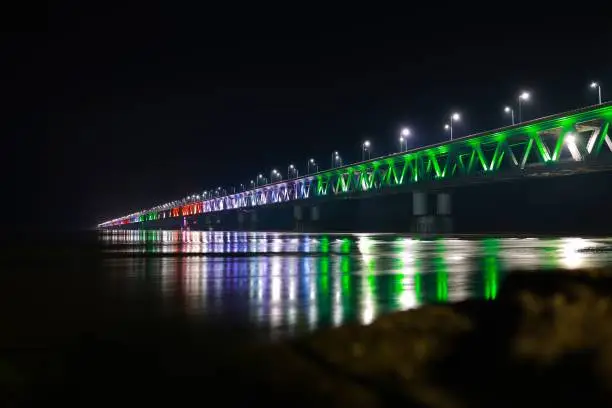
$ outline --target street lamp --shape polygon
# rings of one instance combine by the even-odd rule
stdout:
[[[511,114],[511,118],[512,124],[513,125],[515,124],[514,113],[514,109],[508,106],[507,106],[504,108],[504,112],[509,113]]]
[[[526,101],[529,100],[530,96],[530,93],[528,92],[524,91],[519,95],[518,100],[518,105],[519,109],[518,116],[518,122],[521,123],[522,121],[522,101]]]
[[[590,87],[594,89],[596,88],[598,91],[598,103],[601,104],[602,104],[602,95],[601,86],[600,84],[596,82],[592,82],[590,85]]]
[[[363,142],[362,147],[362,161],[365,161],[365,154],[367,150],[368,155],[368,159],[370,159],[370,145],[371,145],[369,140],[367,140]]]
[[[318,172],[318,166],[313,158],[310,158],[307,163],[307,174],[310,174],[310,167],[311,165],[316,168],[316,172]]]
[[[261,185],[260,184],[260,180],[263,181],[263,176],[262,174],[258,174],[257,181],[256,187],[257,186]]]
[[[445,124],[444,129],[450,131],[450,140],[453,140],[453,124],[454,120],[455,122],[460,120],[460,116],[458,112],[457,114],[456,112],[452,114],[451,114],[449,119],[450,119],[449,123],[447,124]]]
[[[276,176],[280,179],[278,180],[282,180],[282,175],[275,169],[274,168],[271,172],[271,182],[275,181],[274,180],[274,176]]]
[[[331,156],[331,168],[334,168],[338,159],[339,159],[339,155],[338,151],[334,151]]]
[[[295,178],[299,177],[299,173],[297,169],[293,164],[291,164],[288,166],[288,170],[287,174],[288,180],[291,176],[291,172],[293,171]]]
[[[400,140],[400,152],[405,151],[407,151],[407,139],[411,134],[410,129],[409,129],[405,127],[401,130],[400,135],[399,142]],[[404,148],[405,145],[405,150]]]
[[[334,157],[334,162],[337,167],[339,167],[343,166],[342,158],[338,155],[340,154],[336,154]]]

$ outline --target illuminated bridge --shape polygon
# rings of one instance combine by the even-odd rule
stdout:
[[[300,221],[304,218],[302,208],[309,208],[311,220],[318,218],[318,201],[338,198],[364,198],[374,195],[394,193],[412,193],[412,214],[415,220],[415,229],[424,232],[447,229],[451,211],[451,196],[445,189],[462,185],[534,177],[551,177],[612,170],[612,141],[609,128],[612,121],[612,102],[601,104],[472,135],[437,144],[314,173],[305,176],[264,185],[236,193],[211,197],[195,197],[141,211],[99,224],[98,228],[112,228],[126,225],[171,219],[184,222],[190,217],[206,214],[211,215],[234,211],[242,221],[246,215],[256,219],[257,208],[293,202],[295,220]],[[433,191],[437,208],[430,214],[428,198]]]

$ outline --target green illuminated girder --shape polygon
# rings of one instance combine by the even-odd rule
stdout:
[[[316,179],[316,195],[321,196],[336,194],[363,192],[417,183],[424,181],[442,180],[458,177],[493,174],[508,171],[520,171],[533,166],[546,166],[564,162],[595,160],[604,152],[612,153],[612,142],[608,133],[609,125],[612,120],[612,107],[609,103],[565,116],[561,115],[456,140],[443,144],[394,155],[320,173]],[[574,139],[566,139],[570,133]]]

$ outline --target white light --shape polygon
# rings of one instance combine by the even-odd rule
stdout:
[[[293,169],[295,167],[293,166],[295,165],[291,164],[290,163],[289,168]]]
[[[361,315],[361,320],[364,325],[369,325],[374,319],[374,309],[372,305],[368,303],[363,308]]]
[[[593,245],[593,243],[580,238],[569,238],[563,240],[561,251],[561,261],[566,269],[573,269],[585,266],[585,254],[581,251]]]
[[[261,174],[258,175],[259,178],[263,178],[263,175]]]
[[[366,140],[364,143],[365,148],[366,147],[369,147],[370,145],[370,141]]]
[[[453,120],[457,121],[460,120],[460,115],[457,113],[453,113],[452,117],[452,121]]]
[[[406,128],[403,128],[401,132],[401,136],[409,136],[410,134],[410,129]]]
[[[566,143],[570,144],[574,144],[576,140],[575,135],[572,133],[568,133],[570,134],[567,134],[565,139]]]
[[[522,92],[520,95],[520,99],[524,100],[528,100],[530,96],[531,95],[527,92]]]
[[[311,163],[314,163],[314,159],[312,157],[310,160]]]
[[[450,127],[448,124],[445,124],[444,127],[444,129],[448,130]]]
[[[598,85],[597,82],[592,82],[590,85],[591,88],[595,88],[599,86]]]
[[[399,142],[403,142],[404,141],[404,137],[402,136],[400,136],[399,140],[401,141]]]
[[[504,108],[504,111],[508,113],[511,112],[511,108],[507,106]]]

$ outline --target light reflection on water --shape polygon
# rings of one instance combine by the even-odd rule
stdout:
[[[194,319],[218,319],[261,329],[274,338],[350,322],[370,323],[379,314],[390,311],[410,309],[426,303],[439,302],[454,302],[472,298],[495,299],[503,275],[511,270],[542,270],[556,268],[596,267],[612,263],[612,239],[549,238],[418,239],[388,234],[289,234],[256,232],[166,231],[105,231],[100,236],[110,261],[119,273],[112,276],[131,291],[146,290],[156,292],[171,313],[182,313]],[[112,254],[122,254],[118,259]]]

